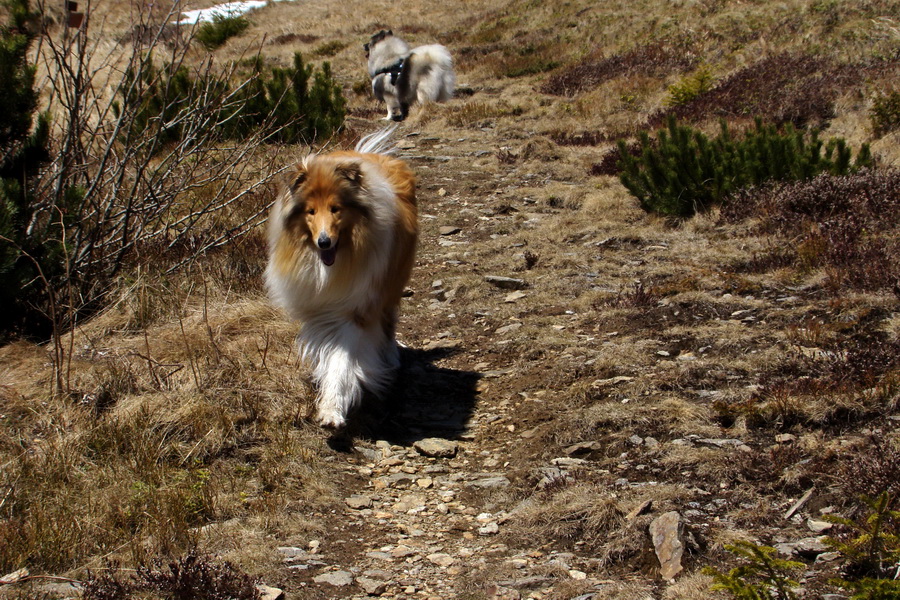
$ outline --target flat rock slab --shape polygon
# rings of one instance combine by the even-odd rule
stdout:
[[[524,280],[515,278],[487,275],[489,276],[485,276],[485,281],[501,289],[518,290],[524,289],[528,287],[528,285]]]
[[[387,589],[387,582],[366,577],[357,577],[356,582],[365,593],[371,596],[381,596]]]
[[[355,495],[345,499],[346,505],[352,509],[360,510],[373,507],[373,500],[371,497],[362,495]]]
[[[260,584],[255,587],[259,593],[260,600],[284,600],[285,596],[283,590]]]
[[[428,438],[414,442],[413,446],[421,455],[434,458],[451,458],[455,457],[458,451],[458,444],[449,440],[438,438]]]
[[[333,586],[340,587],[351,585],[353,582],[353,575],[348,571],[333,571],[319,575],[313,578],[313,581],[317,583],[325,583]]]

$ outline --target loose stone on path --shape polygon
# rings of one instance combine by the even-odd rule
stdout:
[[[422,440],[416,441],[413,445],[416,450],[423,456],[435,458],[452,458],[458,453],[458,445],[454,442],[440,438],[427,438]]]

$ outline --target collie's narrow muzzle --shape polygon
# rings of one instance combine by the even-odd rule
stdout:
[[[316,243],[320,250],[320,256],[323,263],[327,266],[331,266],[335,263],[337,248],[337,243],[332,240],[326,233],[322,232],[318,238]]]

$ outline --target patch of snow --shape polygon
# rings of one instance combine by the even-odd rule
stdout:
[[[252,10],[264,7],[270,2],[267,0],[241,0],[216,5],[209,8],[187,11],[183,12],[181,18],[174,23],[180,25],[193,25],[203,22],[213,22],[216,17],[231,18],[241,16]]]

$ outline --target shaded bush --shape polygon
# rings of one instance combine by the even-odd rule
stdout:
[[[83,595],[85,600],[125,600],[136,597],[144,597],[147,592],[155,592],[171,600],[257,600],[260,596],[255,580],[227,562],[218,563],[192,552],[180,558],[166,562],[158,560],[149,565],[140,566],[134,574],[124,574],[115,566],[99,574],[89,572],[85,583]]]
[[[230,38],[240,35],[250,26],[250,22],[245,18],[241,16],[232,16],[217,14],[213,17],[213,22],[205,22],[200,25],[195,34],[195,38],[208,50],[213,50],[220,47]]]
[[[600,162],[593,164],[589,172],[592,176],[607,175],[618,175],[622,170],[621,146],[617,145],[604,154]],[[642,146],[637,143],[629,143],[625,145],[626,152],[632,157],[636,158],[641,156],[642,152]],[[651,139],[650,144],[654,143]]]
[[[3,324],[0,328],[0,341],[11,331],[30,330],[40,336],[47,336],[51,331],[44,316],[56,310],[55,294],[59,292],[46,284],[62,273],[67,248],[60,243],[65,228],[72,223],[74,216],[72,209],[81,198],[82,192],[78,187],[63,186],[57,202],[47,206],[41,219],[35,208],[42,200],[35,195],[34,183],[50,160],[50,114],[37,112],[38,94],[35,88],[35,66],[28,62],[28,53],[34,39],[36,15],[31,10],[27,0],[9,0],[2,3],[8,12],[8,21],[0,29],[0,119],[0,311],[3,315]]]
[[[822,175],[809,181],[744,190],[732,197],[723,209],[722,217],[732,221],[752,216],[759,218],[761,231],[794,240],[788,251],[793,263],[809,268],[826,268],[829,287],[836,292],[848,287],[865,290],[891,290],[900,295],[900,263],[896,260],[900,247],[897,225],[900,220],[900,171],[867,171],[839,177]]]
[[[594,88],[611,79],[626,75],[642,75],[663,76],[673,72],[686,72],[696,65],[696,56],[684,42],[674,41],[661,41],[651,44],[638,47],[626,53],[599,59],[589,58],[550,77],[540,89],[542,93],[561,96],[572,96]]]
[[[660,127],[672,115],[680,120],[697,121],[711,117],[728,117],[761,118],[765,121],[780,124],[789,122],[800,128],[808,124],[820,124],[833,118],[835,101],[840,93],[859,82],[863,71],[858,65],[840,65],[822,57],[785,53],[766,58],[725,78],[714,87],[694,98],[651,115],[647,123],[649,127]]]
[[[889,132],[900,128],[900,91],[895,90],[885,93],[881,93],[874,96],[873,101],[873,105],[870,111],[870,118],[872,125],[873,133],[878,136],[884,135]]]
[[[721,202],[730,194],[745,187],[773,180],[797,180],[810,178],[821,172],[844,174],[871,163],[868,147],[864,145],[857,155],[855,164],[851,162],[852,153],[842,139],[832,139],[825,146],[814,131],[807,135],[789,125],[781,132],[773,125],[764,125],[758,119],[755,128],[747,130],[741,139],[734,138],[723,120],[719,135],[711,140],[700,131],[679,124],[670,115],[668,128],[657,132],[655,147],[646,133],[641,136],[641,157],[633,157],[624,141],[619,141],[619,153],[623,170],[620,176],[621,181],[638,200],[645,210],[669,216],[688,217]]]

